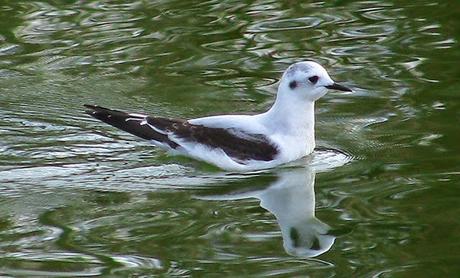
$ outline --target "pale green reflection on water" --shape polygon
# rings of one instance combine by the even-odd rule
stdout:
[[[183,276],[216,275],[240,276],[387,277],[458,277],[460,270],[458,185],[460,180],[459,114],[459,3],[455,1],[419,1],[415,4],[403,1],[351,1],[304,3],[277,1],[197,1],[5,1],[0,4],[0,247],[0,273],[12,276],[133,276],[150,275]],[[89,119],[83,112],[82,103],[90,103],[169,116],[191,117],[230,112],[261,112],[270,105],[281,73],[290,63],[310,58],[324,65],[336,79],[355,89],[353,96],[330,92],[317,106],[317,139],[320,146],[343,151],[347,156],[335,152],[317,153],[313,160],[301,160],[291,167],[250,174],[225,173],[188,159],[170,157],[135,138]]]

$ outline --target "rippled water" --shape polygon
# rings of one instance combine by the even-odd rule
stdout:
[[[459,1],[349,1],[308,3],[287,1],[112,1],[3,1],[0,5],[0,211],[0,274],[12,276],[70,277],[103,275],[120,277],[150,275],[182,276],[217,275],[239,276],[388,277],[458,277],[460,256],[459,185],[460,178],[459,111]],[[271,105],[280,73],[292,62],[307,59],[322,63],[334,77],[356,90],[351,96],[331,92],[317,104],[317,141],[325,150],[318,150],[313,156],[284,167],[250,174],[225,173],[193,160],[170,156],[130,136],[93,120],[82,112],[83,102],[168,116],[193,117],[229,112],[262,111]]]

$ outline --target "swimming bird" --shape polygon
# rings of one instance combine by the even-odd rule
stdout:
[[[85,104],[88,114],[95,118],[120,129],[147,140],[157,146],[176,154],[188,156],[217,166],[222,169],[232,171],[250,171],[270,168],[293,161],[312,153],[315,147],[315,133],[314,126],[315,122],[314,107],[316,101],[327,93],[328,89],[351,92],[352,90],[333,81],[325,69],[316,62],[305,61],[290,65],[283,74],[279,84],[275,102],[269,110],[263,113],[254,115],[218,115],[186,120],[182,119],[176,119],[119,111],[98,106]]]

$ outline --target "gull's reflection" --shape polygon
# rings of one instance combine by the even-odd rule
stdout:
[[[244,179],[246,185],[244,189],[240,188],[235,191],[235,187],[231,186],[234,191],[210,196],[200,196],[199,199],[214,200],[234,200],[250,198],[256,198],[260,200],[260,205],[275,216],[281,229],[285,249],[287,253],[297,256],[314,257],[327,252],[332,246],[335,240],[335,236],[330,233],[330,227],[315,217],[315,195],[314,191],[315,175],[314,169],[301,167],[303,168],[279,169],[274,179],[267,183],[267,176],[263,175],[248,179]],[[265,185],[261,187],[253,184],[261,181],[265,181]],[[247,184],[251,184],[248,189]]]

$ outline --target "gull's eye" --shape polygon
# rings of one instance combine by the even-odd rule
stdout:
[[[289,86],[291,89],[295,89],[297,86],[297,82],[295,81],[291,81],[289,84]]]
[[[319,77],[315,75],[316,76],[309,77],[308,79],[312,84],[316,84],[319,78]]]

